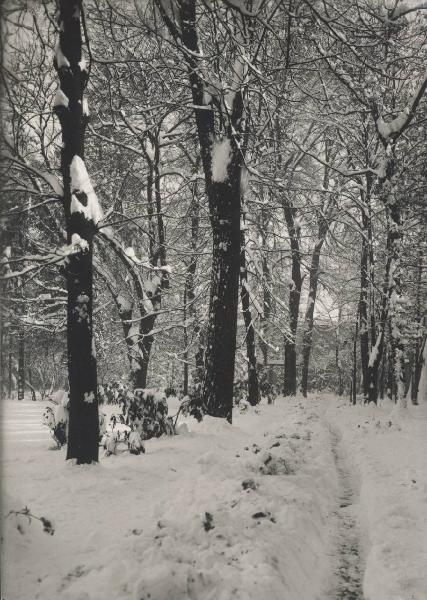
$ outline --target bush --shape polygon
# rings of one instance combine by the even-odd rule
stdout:
[[[129,392],[121,398],[122,410],[125,417],[126,423],[133,430],[138,432],[142,440],[146,440],[155,437],[159,437],[164,434],[169,435],[174,435],[174,428],[172,419],[168,415],[168,407],[164,391],[153,389],[136,389],[133,393]]]

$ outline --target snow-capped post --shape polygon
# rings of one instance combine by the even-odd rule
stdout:
[[[238,56],[226,69],[229,83],[225,85],[217,81],[212,86],[209,80],[210,75],[215,79],[214,66],[210,65],[211,72],[207,74],[206,63],[199,45],[196,0],[180,0],[173,5],[164,0],[156,0],[156,4],[170,33],[183,53],[187,67],[208,200],[213,238],[213,249],[209,314],[202,397],[205,411],[208,415],[232,420],[233,388],[236,342],[240,255],[240,228],[241,176],[243,155],[240,145],[244,112],[243,93],[246,65],[240,54],[243,48],[236,47],[233,54]]]
[[[70,254],[65,267],[67,287],[67,328],[69,391],[69,426],[67,459],[74,459],[78,464],[98,462],[98,440],[99,436],[96,359],[94,346],[92,310],[93,306],[93,237],[97,230],[97,223],[103,216],[84,162],[85,131],[88,115],[87,103],[84,97],[84,92],[88,79],[88,72],[82,50],[82,0],[59,0],[58,9],[59,38],[56,47],[54,64],[59,80],[59,86],[52,107],[60,122],[62,134],[61,169],[64,189],[63,198],[68,243],[74,245],[76,252]]]

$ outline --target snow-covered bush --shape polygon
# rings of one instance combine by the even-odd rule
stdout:
[[[197,420],[198,422],[202,421],[204,414],[204,409],[201,394],[201,386],[197,385],[191,392],[190,394],[186,396],[182,399],[181,404],[180,411],[186,416],[191,416]]]
[[[133,393],[129,392],[122,398],[122,410],[126,420],[126,424],[130,426],[132,431],[137,431],[143,441],[154,437],[159,437],[164,434],[173,436],[174,432],[173,420],[168,415],[168,407],[164,391],[153,389],[136,389]]]
[[[68,393],[61,390],[52,395],[50,400],[53,402],[54,406],[47,406],[44,411],[42,417],[42,423],[49,428],[53,438],[59,449],[67,443],[68,433],[69,414],[68,405]],[[99,411],[99,441],[101,441],[106,431],[106,415]]]

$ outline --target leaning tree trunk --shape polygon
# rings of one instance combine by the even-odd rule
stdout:
[[[260,401],[260,395],[257,369],[256,352],[255,333],[250,306],[250,295],[248,285],[248,275],[246,261],[246,252],[245,233],[243,228],[240,233],[240,281],[241,285],[240,290],[242,310],[245,325],[247,357],[248,363],[248,402],[253,406],[257,405]]]
[[[64,191],[64,205],[68,243],[73,246],[73,252],[68,256],[65,270],[67,285],[67,325],[69,392],[69,423],[67,459],[75,459],[78,464],[98,461],[98,440],[99,436],[96,362],[93,335],[93,267],[92,263],[93,239],[100,216],[100,209],[84,163],[84,138],[87,115],[84,93],[88,75],[82,55],[81,2],[77,0],[59,0],[59,40],[55,56],[55,67],[58,74],[60,85],[54,101],[54,109],[60,121],[62,133],[61,169]]]

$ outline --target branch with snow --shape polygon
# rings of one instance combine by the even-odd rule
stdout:
[[[408,127],[415,115],[418,106],[422,99],[427,87],[427,71],[426,71],[422,80],[418,86],[415,92],[403,110],[392,120],[388,122],[385,121],[381,115],[376,118],[376,126],[383,143],[387,144],[391,141],[396,141]]]

